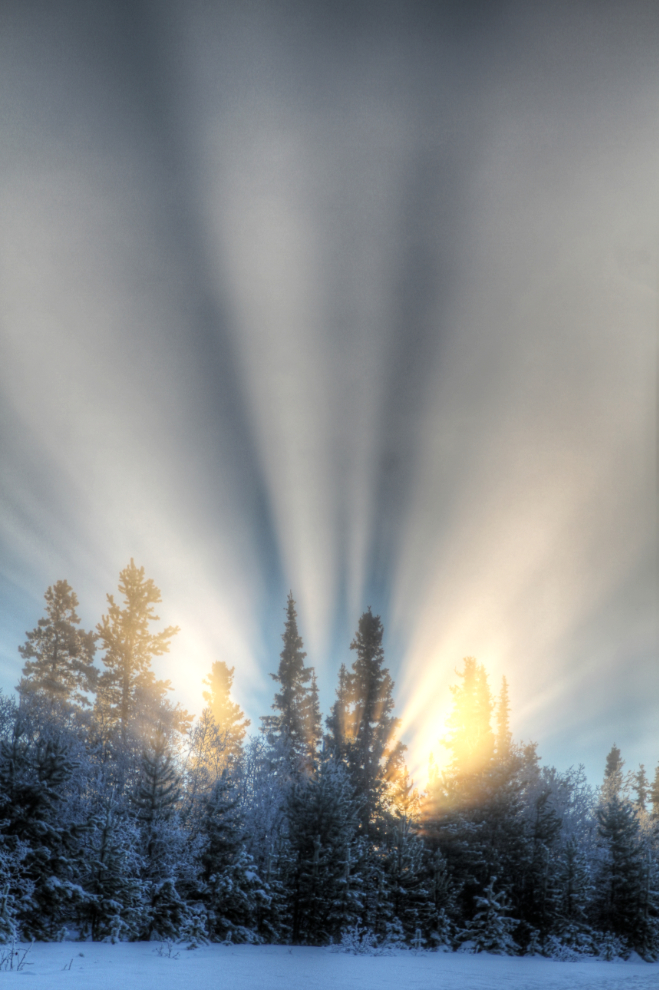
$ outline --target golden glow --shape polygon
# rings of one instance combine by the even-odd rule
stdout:
[[[235,697],[256,724],[279,648],[260,639],[273,594],[263,578],[280,567],[295,595],[308,659],[319,668],[324,713],[332,703],[337,661],[326,656],[330,629],[344,607],[355,620],[365,606],[378,532],[394,533],[380,563],[393,595],[385,633],[406,649],[392,673],[413,775],[423,781],[431,750],[440,765],[450,691],[463,656],[474,655],[487,668],[495,694],[504,672],[510,681],[514,734],[536,737],[580,724],[576,687],[600,683],[595,669],[617,661],[634,628],[647,672],[656,633],[640,627],[638,597],[627,593],[654,551],[656,424],[656,217],[658,213],[655,64],[647,58],[612,64],[599,49],[573,59],[573,83],[529,71],[525,49],[475,98],[436,79],[459,133],[453,160],[448,130],[425,101],[430,66],[407,64],[392,99],[389,57],[346,58],[340,80],[319,74],[312,89],[299,83],[277,29],[212,12],[189,15],[182,4],[175,105],[191,109],[177,138],[186,164],[178,201],[174,171],[160,170],[146,130],[116,118],[112,141],[103,127],[39,130],[44,111],[31,94],[50,91],[48,75],[58,58],[6,64],[21,126],[11,136],[0,204],[2,347],[0,381],[9,438],[0,533],[8,560],[6,577],[23,599],[65,576],[80,597],[83,624],[95,625],[120,568],[133,556],[162,589],[162,621],[182,628],[158,669],[188,710],[200,712],[203,677],[218,658],[236,668]],[[215,401],[206,363],[222,352],[228,334],[237,358],[237,400],[254,447],[242,452],[265,490],[265,522],[231,457],[235,412]],[[412,318],[429,328],[428,362],[417,382],[392,366]],[[415,456],[406,477],[380,471],[385,453]],[[266,560],[259,534],[272,522],[276,561]],[[127,106],[124,89],[113,91],[114,106]],[[16,682],[12,651],[5,684]]]

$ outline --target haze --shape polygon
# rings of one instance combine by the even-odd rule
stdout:
[[[161,617],[182,630],[161,669],[190,710],[201,710],[201,680],[216,658],[235,666],[235,695],[254,722],[270,708],[287,592],[293,589],[309,660],[317,669],[325,714],[360,613],[368,605],[382,615],[411,768],[420,779],[441,734],[455,669],[466,654],[485,664],[495,691],[504,673],[510,684],[514,736],[538,741],[541,756],[563,768],[583,761],[595,781],[614,740],[630,766],[657,763],[657,273],[659,9],[652,3],[300,3],[302,2],[3,3],[0,15],[0,383],[2,462],[0,675],[6,691],[21,675],[17,646],[41,616],[45,587],[65,577],[78,593],[84,626],[93,627],[131,556],[162,589]]]

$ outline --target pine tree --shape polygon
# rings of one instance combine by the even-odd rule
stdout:
[[[263,941],[259,929],[267,929],[267,921],[272,897],[268,884],[261,879],[253,859],[244,847],[239,810],[239,793],[229,774],[225,771],[204,800],[200,831],[202,841],[201,866],[201,894],[207,913],[209,934],[213,941],[256,942]]]
[[[477,909],[472,921],[468,924],[465,935],[473,951],[479,952],[484,951],[496,954],[516,954],[518,948],[511,934],[518,922],[509,916],[510,905],[504,892],[495,893],[494,886],[497,878],[493,877],[481,895],[475,897]]]
[[[317,679],[314,669],[312,667],[311,682],[306,701],[305,721],[307,726],[306,733],[308,744],[308,757],[310,765],[314,766],[316,760],[318,755],[318,748],[322,739],[322,717],[320,709]]]
[[[163,877],[171,868],[164,855],[164,847],[168,840],[166,825],[172,817],[181,797],[181,780],[166,738],[160,731],[152,743],[142,753],[140,777],[131,798],[136,817],[142,827],[144,838],[145,876],[150,879]]]
[[[648,798],[650,791],[648,780],[644,765],[640,763],[639,769],[634,776],[634,788],[636,795],[636,805],[639,811],[645,812]]]
[[[649,797],[652,805],[652,815],[653,819],[659,818],[659,763],[655,769],[655,773],[649,793]]]
[[[171,689],[171,682],[157,680],[151,668],[153,658],[169,652],[171,638],[179,631],[177,627],[169,627],[155,634],[150,631],[150,624],[159,620],[153,609],[161,600],[160,592],[151,579],[145,580],[144,568],[137,568],[132,558],[130,564],[120,573],[119,592],[123,595],[125,604],[122,610],[111,595],[107,594],[108,611],[96,628],[105,652],[103,659],[105,669],[99,679],[97,702],[97,716],[99,723],[108,728],[116,726],[120,729],[122,743],[126,744],[130,726],[140,714],[146,722],[141,728],[146,732],[152,723],[163,720],[166,692]],[[174,727],[183,729],[190,722],[186,712],[170,708],[169,713]]]
[[[614,797],[619,797],[623,783],[622,772],[624,761],[621,757],[621,751],[614,743],[606,758],[604,781],[602,793],[603,800],[608,800]]]
[[[239,705],[232,700],[231,693],[235,668],[229,668],[223,661],[215,661],[212,666],[211,671],[203,683],[210,689],[203,692],[203,698],[207,703],[208,709],[218,728],[226,766],[240,759],[246,730],[250,723]]]
[[[387,895],[393,918],[399,922],[405,941],[409,944],[417,943],[417,949],[426,944],[430,947],[436,947],[438,943],[439,917],[434,898],[440,899],[436,884],[438,880],[435,861],[429,862],[429,856],[418,833],[414,817],[402,809],[393,815],[386,836],[382,859]]]
[[[560,913],[563,920],[569,924],[577,924],[582,922],[586,915],[587,905],[592,888],[587,861],[577,842],[573,835],[568,841],[563,849],[559,874],[560,890]]]
[[[604,930],[622,939],[630,947],[646,953],[654,943],[654,933],[650,918],[656,908],[656,904],[648,905],[648,888],[645,859],[640,838],[639,822],[633,807],[614,793],[597,808],[597,817],[600,837],[605,856],[601,864],[598,878],[598,902],[600,922]]]
[[[95,635],[78,628],[80,619],[76,612],[78,599],[66,580],[61,580],[48,588],[45,594],[46,606],[46,617],[39,620],[36,629],[26,633],[27,642],[18,649],[24,660],[23,677],[18,686],[19,695],[24,696],[35,693],[43,696],[51,703],[63,703],[74,702],[80,705],[89,705],[87,693],[94,690],[98,671],[93,665],[95,649]]]
[[[350,745],[354,742],[354,725],[351,716],[351,687],[350,676],[344,663],[339,670],[338,687],[336,691],[336,700],[326,721],[328,732],[326,739],[329,751],[333,753],[337,760],[346,760]]]
[[[139,833],[135,821],[110,803],[93,816],[87,834],[84,862],[84,885],[90,896],[81,913],[83,931],[88,926],[92,941],[119,940],[138,938],[141,928],[141,898],[143,886],[139,878],[141,862],[139,854]]]
[[[370,608],[360,617],[356,635],[350,647],[357,655],[347,679],[347,691],[351,706],[348,717],[349,733],[346,755],[353,785],[361,801],[361,813],[362,829],[366,832],[372,831],[387,787],[402,769],[405,746],[394,738],[401,721],[392,714],[394,706],[393,693],[394,683],[388,671],[384,666],[383,627],[379,616],[374,616]]]
[[[65,814],[66,786],[74,773],[75,765],[63,744],[45,733],[35,740],[28,737],[24,723],[18,720],[11,740],[0,741],[0,819],[2,826],[0,849],[20,863],[20,886],[7,892],[12,899],[13,914],[24,937],[49,940],[62,938],[67,923],[71,922],[89,897],[79,882],[81,864],[78,855],[80,840],[80,827]]]
[[[360,880],[355,867],[358,817],[355,799],[348,775],[342,765],[332,759],[321,762],[316,776],[300,780],[287,795],[286,812],[289,829],[290,853],[287,866],[288,916],[293,943],[322,944],[340,937],[341,931],[356,922],[361,905],[359,897]]]
[[[545,790],[534,800],[534,811],[529,839],[529,860],[525,895],[522,909],[524,921],[537,931],[543,940],[555,929],[560,909],[560,895],[556,853],[556,847],[559,837],[562,823],[550,800],[551,795],[549,790]]]
[[[267,732],[270,745],[280,743],[279,752],[289,754],[285,760],[288,765],[286,772],[295,774],[310,770],[313,764],[319,727],[315,725],[316,713],[311,687],[313,668],[304,666],[306,655],[303,649],[303,642],[298,630],[295,602],[290,591],[287,602],[285,628],[282,636],[283,644],[278,671],[270,676],[280,685],[280,691],[276,693],[272,707],[278,714],[261,718],[263,729]]]

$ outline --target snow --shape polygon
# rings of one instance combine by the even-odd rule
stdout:
[[[36,985],[47,990],[178,990],[189,987],[234,990],[497,990],[580,990],[585,987],[600,990],[656,990],[659,985],[659,964],[648,964],[638,960],[607,962],[592,959],[571,963],[531,957],[402,952],[391,956],[355,956],[311,947],[210,945],[190,951],[183,946],[172,946],[171,957],[155,943],[126,943],[116,944],[67,942],[59,943],[35,943],[30,949],[24,970],[0,973],[0,983],[6,986]]]

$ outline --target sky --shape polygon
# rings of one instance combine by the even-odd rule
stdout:
[[[0,0],[0,686],[10,692],[20,676],[19,645],[42,614],[45,588],[66,578],[78,595],[84,628],[95,626],[131,557],[162,590],[161,619],[182,629],[155,672],[172,679],[177,700],[199,713],[203,678],[218,658],[235,667],[234,695],[257,727],[272,702],[287,592],[292,589],[309,661],[317,669],[323,711],[328,712],[359,616],[368,605],[380,615],[410,767],[422,782],[431,750],[442,764],[441,736],[462,656],[474,656],[486,666],[494,692],[507,676],[515,738],[537,741],[541,757],[561,769],[582,762],[595,782],[615,741],[630,768],[659,762],[657,446],[659,127],[659,8],[652,2],[435,2],[308,0],[60,2]]]

